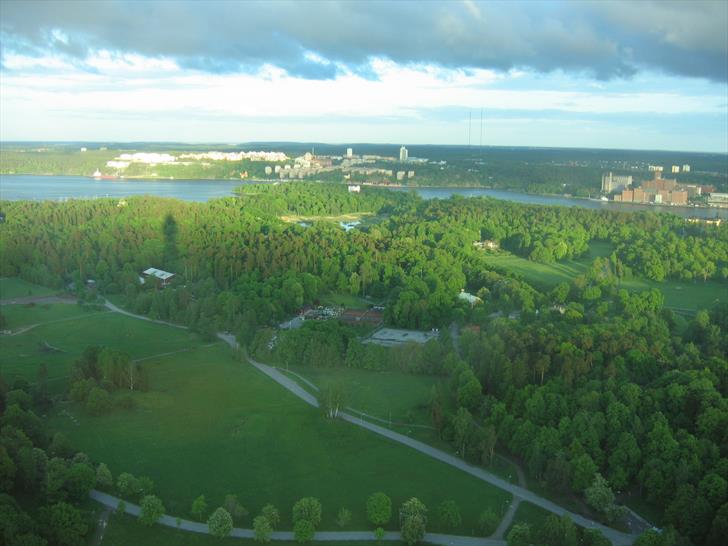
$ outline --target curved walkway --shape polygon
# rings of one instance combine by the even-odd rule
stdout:
[[[520,496],[513,495],[513,497],[510,505],[492,536],[492,538],[501,539],[505,537],[506,533],[512,524],[518,508],[522,500]],[[517,474],[519,487],[526,488],[526,482],[525,475],[519,464],[510,461],[501,455],[496,454],[496,456],[512,464],[515,468]]]
[[[465,461],[422,442],[369,422],[343,411],[339,415],[341,419],[404,445],[469,474],[476,478],[509,492],[513,495],[560,516],[567,515],[577,524],[585,528],[596,529],[602,532],[614,546],[630,546],[639,535],[623,533],[571,511],[520,486],[515,485],[479,467],[470,464]],[[296,382],[273,367],[257,362],[251,358],[247,359],[252,365],[312,407],[319,407],[318,400]],[[184,329],[188,327],[151,319],[125,311],[107,301],[106,306],[110,309],[132,317]],[[239,350],[240,346],[232,334],[218,333],[217,337],[226,342],[232,349]],[[363,540],[363,537],[344,539],[342,535],[337,538],[325,538],[327,533],[317,533],[317,540]],[[482,541],[468,544],[484,544],[503,545],[504,541],[496,539],[473,539]],[[467,543],[445,542],[454,546]],[[369,533],[365,536],[373,538],[373,533]],[[490,544],[481,540],[494,540]],[[466,539],[470,537],[453,537]]]
[[[427,533],[422,541],[440,545],[459,546],[506,546],[506,542],[501,540],[431,533]],[[377,541],[373,531],[321,531],[315,533],[313,541],[335,542],[358,541]],[[209,534],[208,524],[182,519],[178,520],[174,516],[163,515],[157,523],[165,526],[196,533]],[[90,497],[110,509],[117,510],[119,502],[123,500],[116,497],[93,489],[90,493]],[[276,531],[271,534],[271,539],[277,541],[295,541],[294,533],[288,531]],[[254,539],[254,531],[250,529],[234,528],[231,533],[231,537]],[[140,513],[140,506],[124,501],[126,514],[138,517]],[[383,541],[401,541],[400,532],[385,532]]]
[[[638,536],[624,533],[603,525],[574,512],[568,511],[555,503],[536,494],[520,486],[515,485],[479,467],[470,464],[465,461],[429,445],[393,431],[364,420],[349,413],[341,412],[340,418],[350,423],[361,427],[399,443],[407,446],[444,463],[459,469],[479,479],[509,492],[516,497],[529,502],[560,516],[567,515],[578,525],[587,528],[598,529],[616,546],[630,546]],[[318,407],[318,400],[297,383],[274,368],[248,358],[252,365],[310,405]],[[237,344],[232,336],[223,337],[224,333],[218,336],[237,349]]]

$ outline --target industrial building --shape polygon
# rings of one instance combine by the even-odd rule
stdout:
[[[611,172],[610,172],[602,176],[601,191],[606,194],[622,190],[632,185],[633,179],[631,175],[625,176],[619,175],[615,175]]]

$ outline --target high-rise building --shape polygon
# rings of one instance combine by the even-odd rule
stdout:
[[[399,160],[402,162],[406,162],[408,159],[408,151],[406,147],[405,146],[401,146],[399,156]]]
[[[610,172],[602,176],[602,182],[601,189],[603,193],[610,193],[624,189],[631,185],[633,180],[631,175],[626,176],[614,175]]]
[[[353,156],[353,149],[349,147],[346,151],[346,157],[348,158],[352,158]]]

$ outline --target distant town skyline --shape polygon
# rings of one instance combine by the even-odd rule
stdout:
[[[728,153],[728,5],[723,2],[430,2],[423,4],[369,2],[73,2],[5,1],[0,26],[0,140],[225,142],[288,141],[297,142],[486,145],[694,151]],[[486,119],[481,140],[480,111]]]

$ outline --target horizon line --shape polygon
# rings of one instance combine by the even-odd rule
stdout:
[[[449,148],[467,148],[475,150],[489,148],[493,149],[502,148],[514,148],[552,150],[572,150],[646,152],[703,154],[720,155],[728,156],[728,151],[690,150],[643,148],[634,148],[574,146],[546,146],[495,144],[484,144],[480,145],[423,143],[413,144],[386,142],[354,142],[348,141],[335,142],[287,140],[255,140],[236,142],[228,142],[211,140],[207,141],[140,140],[7,140],[0,139],[0,152],[3,144],[122,144],[140,144],[151,145],[155,144],[208,145],[237,146],[254,144],[269,145],[284,145],[288,144],[338,146],[354,146],[358,145],[373,146],[389,146],[398,147],[403,145],[413,147],[421,147],[425,146]]]

